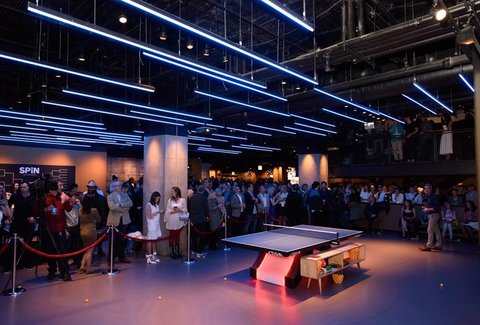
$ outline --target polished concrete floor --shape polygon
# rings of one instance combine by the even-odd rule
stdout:
[[[399,239],[397,234],[364,235],[354,241],[366,243],[367,254],[360,270],[353,268],[346,272],[344,284],[336,285],[329,279],[324,284],[324,295],[319,297],[317,283],[313,282],[309,290],[304,279],[296,289],[288,289],[250,279],[248,269],[255,259],[256,253],[245,249],[233,248],[228,253],[221,250],[213,252],[193,265],[188,266],[166,257],[158,265],[148,265],[139,257],[130,265],[120,264],[121,272],[115,276],[102,275],[101,272],[89,275],[82,275],[72,272],[74,282],[47,282],[45,267],[39,267],[40,277],[36,278],[33,271],[19,270],[19,284],[28,289],[24,294],[16,297],[0,297],[0,324],[171,324],[175,325],[194,324],[381,324],[479,324],[478,307],[480,296],[480,259],[475,246],[458,243],[448,245],[443,252],[422,252],[417,249],[423,242]],[[0,275],[0,285],[5,285],[8,275]],[[98,268],[105,266],[105,261]]]

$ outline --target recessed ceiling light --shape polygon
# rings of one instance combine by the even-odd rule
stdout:
[[[61,78],[62,76],[58,74],[56,74],[55,77],[57,78]]]
[[[123,24],[126,24],[128,20],[126,16],[124,15],[120,15],[118,19],[119,22]]]
[[[78,61],[83,62],[87,60],[85,58],[83,54],[84,53],[80,54],[79,58],[78,56]]]
[[[160,40],[165,41],[167,40],[167,35],[165,31],[162,31],[160,34]]]
[[[194,44],[192,40],[190,39],[189,39],[186,47],[188,48],[186,49],[192,50],[194,48]]]
[[[20,104],[24,103],[20,100],[19,100],[15,103]]]
[[[282,85],[286,85],[288,83],[284,80],[282,80],[281,83]]]

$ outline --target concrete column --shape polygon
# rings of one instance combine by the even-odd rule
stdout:
[[[328,182],[328,158],[326,154],[313,153],[309,154],[298,154],[298,172],[300,185],[305,183],[311,185],[315,181],[324,181]]]
[[[181,189],[182,197],[186,198],[187,193],[188,173],[188,144],[186,136],[170,135],[154,135],[152,136],[145,136],[144,141],[144,211],[152,193],[157,190],[162,196],[161,205],[161,209],[164,210],[168,199],[170,195],[170,191],[173,186],[177,186]],[[157,252],[162,255],[169,255],[168,241],[163,241],[158,243]],[[167,236],[168,232],[165,228],[165,224],[162,216],[161,221],[162,236]],[[182,240],[182,246],[186,245],[186,241],[184,237]]]
[[[474,93],[474,119],[475,123],[474,127],[475,141],[475,151],[476,179],[477,193],[480,187],[480,133],[479,135],[480,127],[480,94],[476,86],[480,84],[480,55],[476,47],[472,50],[473,54],[474,80],[474,87],[476,91]],[[480,231],[479,233],[478,244],[480,248]],[[478,216],[478,220],[480,223],[480,213]]]

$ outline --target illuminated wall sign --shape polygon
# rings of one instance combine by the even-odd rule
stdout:
[[[41,165],[23,164],[0,164],[0,185],[4,186],[6,190],[10,192],[12,184],[26,182],[31,184],[32,183],[39,178],[48,175],[52,178],[63,181],[64,187],[66,187],[70,184],[75,183],[75,175],[76,167],[74,166]]]

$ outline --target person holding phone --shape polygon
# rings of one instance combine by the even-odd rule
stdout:
[[[185,199],[181,195],[181,191],[179,187],[175,186],[171,188],[170,194],[170,198],[168,200],[164,220],[166,227],[169,231],[169,243],[171,254],[172,259],[176,259],[184,257],[180,253],[180,234],[186,222],[180,219],[180,214],[187,211],[187,204]]]

